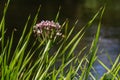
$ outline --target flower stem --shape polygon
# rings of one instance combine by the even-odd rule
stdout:
[[[42,55],[42,61],[45,57],[45,60],[48,60],[46,59],[48,54],[47,54],[50,49],[50,48],[52,41],[49,39],[47,43],[44,51]]]

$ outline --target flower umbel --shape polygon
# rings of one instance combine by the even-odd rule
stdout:
[[[56,36],[60,36],[63,34],[59,32],[61,31],[61,25],[58,24],[60,23],[55,23],[54,21],[50,21],[46,20],[47,21],[42,21],[34,26],[34,30],[33,30],[36,35],[42,39],[48,39],[46,40],[51,39],[52,39],[56,37]]]

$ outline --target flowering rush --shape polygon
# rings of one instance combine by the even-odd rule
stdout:
[[[62,36],[62,33],[60,33],[61,27],[62,26],[58,23],[53,22],[55,21],[50,21],[46,20],[45,22],[44,20],[42,21],[41,22],[36,24],[33,29],[34,29],[33,32],[38,36],[43,38],[47,38],[48,39],[53,38],[57,36]]]

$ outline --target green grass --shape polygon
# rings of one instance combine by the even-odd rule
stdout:
[[[89,76],[90,78],[91,76],[92,80],[97,80],[97,78],[90,72],[93,68],[94,71],[94,69],[93,65],[95,61],[98,61],[107,71],[101,78],[101,80],[108,80],[106,79],[113,80],[117,80],[120,78],[119,74],[120,68],[120,62],[119,64],[120,55],[116,58],[115,62],[111,62],[113,66],[112,66],[110,70],[102,61],[98,59],[96,54],[98,50],[99,49],[97,44],[98,44],[100,32],[102,18],[105,7],[100,8],[93,18],[79,31],[73,37],[71,36],[75,29],[75,27],[78,21],[76,21],[69,33],[68,30],[68,26],[69,22],[67,19],[62,25],[62,29],[64,33],[63,33],[65,37],[61,39],[60,43],[56,42],[60,40],[56,38],[52,39],[39,41],[35,40],[32,44],[31,48],[28,51],[28,47],[33,33],[33,27],[36,23],[38,14],[39,14],[40,8],[38,10],[28,33],[26,35],[26,30],[29,23],[29,21],[31,17],[29,16],[27,20],[20,38],[18,42],[17,46],[14,51],[12,51],[14,43],[13,41],[15,37],[14,36],[14,31],[10,34],[12,34],[11,37],[7,38],[7,41],[5,41],[6,26],[5,25],[5,17],[8,7],[10,0],[8,0],[4,9],[2,19],[0,23],[0,45],[1,43],[0,52],[0,79],[3,80],[88,80]],[[87,46],[83,47],[83,49],[81,49],[77,55],[74,52],[77,46],[81,41],[86,31],[93,23],[98,16],[100,16],[97,30],[95,36],[91,45],[90,49],[88,50]],[[60,13],[60,9],[56,15],[55,22],[58,22],[59,15]],[[57,50],[51,52],[51,48],[52,49],[57,45],[55,44],[59,44]],[[80,60],[79,58],[81,55],[87,48],[87,53],[83,55],[81,56],[83,56]],[[82,73],[77,73],[80,72]]]

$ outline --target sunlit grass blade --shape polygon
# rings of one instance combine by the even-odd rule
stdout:
[[[78,21],[78,19],[73,26],[72,27],[72,28],[68,34],[66,39],[67,41],[72,34],[76,25],[77,25]]]
[[[57,14],[55,18],[55,22],[58,22],[58,20],[60,13],[61,8],[60,6]]]
[[[41,43],[38,47],[37,45],[37,48],[32,52],[30,51],[34,50],[32,48],[33,47],[36,45],[36,40],[31,48],[25,58],[20,69],[18,74],[20,75],[22,71],[23,71],[27,64],[29,64],[31,59],[36,51],[38,50],[36,49],[39,49],[42,45],[44,41],[42,42]]]
[[[104,75],[109,75],[107,76],[112,77],[111,79],[113,80],[117,78],[119,70],[120,70],[120,64],[116,64],[119,62],[119,58],[120,56],[118,56],[112,67],[112,69],[109,69],[102,61],[98,59],[98,61],[107,71],[108,72],[104,74],[101,78],[101,80],[105,78],[107,77]],[[109,76],[110,73],[112,75]]]
[[[112,59],[108,53],[106,53],[106,55],[109,60],[111,65],[113,65],[113,63]]]
[[[84,67],[82,67],[81,71],[81,75],[79,76],[79,80],[84,80],[85,78],[86,69],[87,65],[86,66],[87,63],[85,61]]]
[[[98,48],[97,48],[94,52],[90,53],[95,55],[90,56],[90,59],[88,64],[86,68],[87,68],[86,71],[85,80],[88,79],[89,73],[91,69],[93,64],[96,59],[96,57],[95,59]]]
[[[96,80],[95,76],[91,74],[93,73],[90,72],[90,77],[91,75],[92,80]]]
[[[114,70],[118,64],[120,60],[120,54],[119,54],[114,63],[111,70],[114,71]]]
[[[63,69],[64,71],[64,68],[68,66],[68,64],[69,66],[71,62],[72,64],[73,60],[75,60],[76,57],[72,57],[74,58],[69,59],[69,61],[65,62],[67,63],[61,64],[61,65],[57,71],[55,76],[57,77],[58,76],[62,76],[63,75],[64,77],[63,73],[61,75],[61,72],[64,72]]]
[[[74,69],[72,65],[70,65],[70,67],[69,71],[68,71],[66,76],[65,79],[66,80],[70,80],[74,78],[73,73],[74,73]]]
[[[13,39],[14,32],[13,30],[12,34],[9,45],[8,52],[8,56],[7,59],[9,63],[10,58],[10,54],[12,49]]]
[[[20,55],[21,55],[22,52],[23,54],[23,50],[24,52],[26,45],[27,47],[27,42],[25,42],[21,49],[12,61],[10,65],[10,67],[11,71],[18,60]]]
[[[1,45],[2,50],[1,53],[3,51],[4,45],[4,41],[5,29],[5,17],[8,7],[8,6],[10,2],[10,0],[8,0],[4,8],[3,16],[1,21],[0,26],[1,38],[1,42],[2,40]]]
[[[66,50],[70,47],[71,44],[75,42],[75,40],[77,40],[84,28],[82,28],[72,39],[66,46],[62,51],[61,54],[64,54]]]
[[[6,24],[4,22],[5,20],[5,16],[10,2],[10,0],[7,0],[7,2],[4,8],[3,15],[0,25],[0,30],[1,32],[1,28],[5,26],[2,25]]]
[[[96,72],[96,71],[92,65],[91,69],[95,72]],[[89,63],[89,62],[88,58],[85,58],[87,63]],[[95,61],[97,60],[97,56],[94,57]],[[89,55],[88,54],[88,56],[89,56]]]
[[[40,77],[39,80],[43,79],[44,77],[47,73],[49,69],[54,63],[56,59],[56,58],[58,55],[63,45],[61,45],[58,50],[55,54],[55,55],[52,59],[52,61],[51,59],[46,69]]]
[[[103,11],[104,12],[103,8],[105,8],[105,7],[101,7],[99,10],[93,17],[85,26],[85,28],[88,28],[90,27],[96,18],[101,12],[102,9]],[[102,19],[102,15],[101,13],[101,17]],[[87,29],[85,29],[85,30],[86,30]]]
[[[120,77],[119,73],[120,69],[120,62],[115,69],[115,72],[112,73],[114,73],[113,76],[115,76],[111,79],[113,80],[117,78],[119,79]]]
[[[18,52],[17,51],[20,47],[24,38],[25,34],[28,24],[28,23],[30,19],[30,15],[27,20],[24,28],[21,36],[17,45],[16,49],[14,53]]]
[[[38,19],[38,17],[41,7],[41,5],[40,5],[36,14],[32,24],[31,27],[32,29],[33,27],[36,23]]]
[[[5,32],[4,34],[5,29],[4,31],[5,27],[5,20],[4,18],[2,25],[1,24],[2,28],[1,35],[2,35],[1,40],[2,38],[1,43],[2,50],[3,52],[4,44],[4,38]]]
[[[43,64],[42,64],[38,66],[40,67],[39,68],[35,76],[35,80],[37,80],[39,78],[42,71],[41,71],[43,67]]]
[[[35,61],[34,65],[24,74],[23,79],[28,78],[29,80],[31,73],[32,75],[32,73],[34,69],[35,67],[36,69],[36,67],[39,63],[41,60],[41,58],[39,58],[39,59]]]
[[[90,51],[90,58],[87,70],[86,71],[86,75],[85,80],[87,80],[87,79],[89,75],[89,73],[93,64],[95,60],[94,58],[96,55],[98,47],[97,46],[99,39],[100,32],[101,24],[102,17],[105,9],[105,5],[102,9],[99,22],[98,25],[97,31],[95,37],[95,39],[93,40],[89,53]],[[98,13],[97,12],[97,14],[98,14]],[[91,22],[90,21],[90,23],[91,23]]]
[[[109,72],[110,72],[110,70],[101,60],[97,59],[97,60],[104,68],[105,69]]]
[[[8,70],[7,61],[7,55],[6,55],[9,42],[9,39],[8,39],[6,44],[1,55],[1,59],[2,59],[1,63],[1,67],[0,68],[2,68],[1,72],[2,74],[1,80],[7,79],[5,78],[7,75]]]
[[[75,71],[74,75],[78,73],[77,72],[81,69],[80,68],[82,65],[83,61],[84,61],[86,56],[85,56],[79,61],[77,62],[79,63]]]
[[[67,19],[66,21],[64,33],[65,38],[66,38],[68,31],[68,27],[69,21]]]

